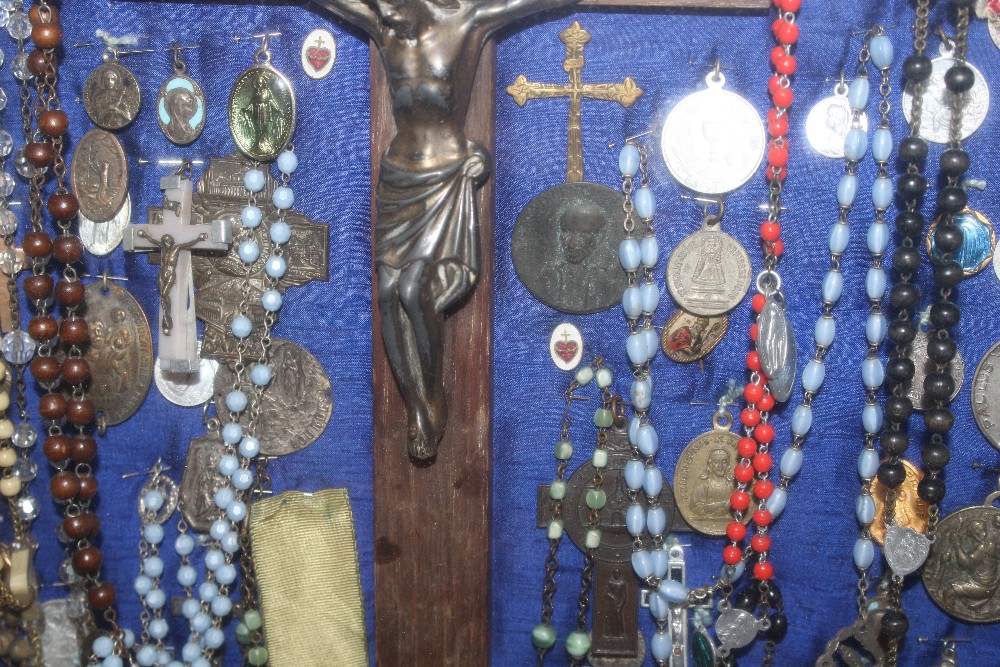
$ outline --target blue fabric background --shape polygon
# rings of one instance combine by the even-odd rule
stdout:
[[[608,83],[632,74],[647,93],[629,110],[604,102],[583,102],[587,179],[618,188],[617,148],[623,136],[659,127],[673,104],[702,85],[711,63],[721,57],[730,89],[746,97],[764,114],[771,47],[770,15],[573,12],[566,10],[537,17],[500,33],[497,82],[495,384],[494,390],[493,665],[530,665],[534,656],[527,633],[538,620],[545,538],[535,527],[535,487],[554,475],[551,445],[557,436],[567,375],[553,369],[546,346],[553,326],[568,319],[581,327],[590,350],[606,354],[620,377],[616,388],[626,393],[623,318],[617,309],[598,315],[568,318],[536,302],[515,278],[508,241],[518,212],[530,198],[565,177],[566,101],[534,101],[520,109],[503,91],[518,73],[537,81],[565,82],[558,33],[576,18],[592,33],[583,80]],[[270,465],[276,490],[347,486],[353,503],[369,632],[373,627],[368,47],[361,35],[319,13],[298,7],[200,3],[64,1],[62,22],[68,45],[92,40],[95,29],[150,36],[141,47],[165,48],[174,40],[203,47],[185,54],[189,70],[208,95],[208,124],[200,141],[185,149],[171,146],[157,128],[152,106],[158,87],[171,71],[168,52],[125,57],[124,61],[139,77],[145,102],[138,121],[119,135],[131,160],[133,221],[144,222],[146,206],[158,203],[161,168],[136,162],[171,157],[205,158],[233,151],[224,105],[234,77],[252,62],[252,42],[233,43],[232,35],[281,30],[272,45],[274,64],[291,78],[298,96],[296,208],[331,225],[330,282],[290,289],[276,335],[296,340],[319,358],[333,382],[334,416],[319,443]],[[868,309],[862,286],[869,259],[863,242],[871,205],[859,196],[850,250],[843,262],[847,287],[837,313],[839,337],[829,358],[826,384],[815,404],[815,420],[803,472],[791,490],[788,508],[774,530],[773,557],[791,628],[776,657],[779,665],[810,665],[837,628],[853,620],[856,578],[850,554],[857,530],[852,511],[858,488],[854,465],[861,440],[863,325]],[[833,193],[843,162],[818,157],[808,147],[801,127],[811,104],[830,94],[841,67],[852,73],[862,31],[877,21],[888,25],[900,64],[909,49],[912,9],[906,2],[864,3],[815,0],[803,4],[791,138],[792,154],[784,232],[787,256],[781,265],[802,350],[811,350],[811,328],[819,311],[818,288],[827,264],[826,235],[837,213]],[[140,413],[102,438],[99,469],[105,577],[117,585],[122,623],[137,629],[139,607],[130,585],[138,567],[136,498],[144,478],[121,479],[121,474],[147,469],[162,455],[178,478],[188,441],[202,433],[200,411],[169,405],[153,388]],[[711,407],[730,379],[743,380],[749,310],[746,303],[731,316],[730,333],[701,368],[656,359],[654,418],[661,435],[660,463],[669,478],[683,445],[709,428]],[[990,268],[960,288],[963,320],[956,334],[969,371],[957,401],[945,512],[979,502],[996,486],[994,476],[970,468],[972,460],[995,465],[998,456],[980,435],[969,412],[969,381],[977,361],[1000,334],[993,312],[1000,286]],[[974,627],[951,620],[931,603],[918,582],[911,578],[904,597],[913,637],[955,636],[975,640],[959,647],[962,665],[996,665],[997,627]],[[699,210],[681,199],[656,150],[651,150],[662,271],[668,251],[699,224]],[[993,113],[967,144],[974,166],[969,176],[988,180],[986,193],[971,193],[971,205],[994,219],[998,116]],[[756,233],[767,188],[760,177],[729,198],[725,228],[745,244],[759,270]],[[76,138],[92,126],[78,101],[87,73],[101,61],[98,48],[67,49],[60,90]],[[155,266],[118,250],[108,260],[89,260],[88,272],[122,274],[150,317],[156,317]],[[47,585],[56,581],[61,550],[53,534],[57,515],[45,489],[52,472],[37,451],[40,472],[35,486],[44,506],[37,525],[40,576]],[[337,63],[326,81],[308,80],[298,63],[302,40],[316,26],[329,28],[338,39]],[[555,620],[562,637],[569,631],[582,559],[565,543]],[[721,542],[684,534],[689,550],[689,581],[698,585],[718,570]],[[991,80],[1000,80],[997,53],[981,21],[973,24],[969,59]],[[15,85],[6,65],[0,83],[11,100],[3,114],[3,126],[19,136]],[[931,664],[939,647],[910,641],[900,664]],[[576,405],[578,453],[589,449],[590,403]],[[899,64],[894,69],[894,134],[902,136]],[[776,412],[777,452],[787,447],[789,411]],[[944,3],[937,3],[930,25],[952,25]],[[673,309],[665,292],[656,321],[661,324]],[[181,643],[185,629],[175,621],[173,639]],[[0,40],[9,60],[15,50],[10,40]],[[873,169],[865,163],[861,182],[870,183]],[[225,665],[239,664],[236,652],[229,650]],[[919,278],[925,296],[929,285],[926,269]],[[46,586],[43,597],[59,595],[62,589]],[[564,661],[559,648],[550,662]]]

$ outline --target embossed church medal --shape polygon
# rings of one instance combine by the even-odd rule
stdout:
[[[227,453],[226,445],[216,431],[191,440],[188,449],[187,457],[179,491],[181,514],[195,532],[208,533],[212,523],[219,515],[219,511],[214,502],[215,491],[229,483],[228,478],[221,474],[218,469],[219,460]]]
[[[894,575],[904,577],[920,568],[926,559],[930,550],[931,542],[926,536],[909,527],[890,525],[886,530],[883,547],[884,554],[887,562]]]
[[[193,79],[185,74],[186,66],[180,55],[180,48],[174,48],[174,73],[161,86],[158,93],[156,105],[157,119],[160,127],[166,138],[176,145],[185,146],[191,144],[200,136],[206,121],[206,103],[204,94],[199,84]]]
[[[931,404],[924,396],[924,381],[928,372],[932,372],[936,365],[928,358],[927,349],[929,332],[925,331],[918,331],[911,345],[911,358],[914,364],[914,375],[911,381],[902,384],[902,389],[910,399],[915,410],[924,410]],[[956,355],[948,365],[954,384],[954,389],[950,398],[949,402],[957,396],[964,384],[965,370],[964,360],[961,354],[956,349]]]
[[[923,582],[931,599],[950,616],[970,623],[994,623],[1000,621],[1000,520],[1000,510],[993,505],[1000,493],[995,492],[989,495],[984,504],[965,508],[949,514],[939,523],[935,540],[922,573]]]
[[[715,630],[723,655],[734,649],[741,648],[750,644],[756,637],[761,628],[756,618],[750,613],[741,609],[733,608],[728,608],[720,611],[715,623]]]
[[[923,471],[906,459],[902,460],[906,475],[904,482],[898,489],[894,505],[894,524],[899,527],[911,528],[922,534],[927,530],[929,506],[918,494],[918,484],[924,476]],[[869,528],[874,540],[881,546],[884,542],[886,530],[884,511],[887,488],[876,478],[872,481],[871,492],[875,509],[875,518]]]
[[[945,74],[954,62],[949,49],[943,43],[940,49],[941,57],[932,60],[932,73],[927,81],[923,97],[923,108],[920,127],[920,136],[926,140],[946,145],[949,141],[950,126],[952,115],[952,94],[947,88],[944,81]],[[981,72],[970,63],[966,62],[967,66],[972,69],[975,75],[975,82],[972,88],[966,92],[962,113],[961,139],[969,138],[982,124],[990,107],[990,95],[989,88]],[[911,119],[912,87],[908,85],[904,90],[902,103],[904,116],[909,123]]]
[[[97,281],[86,286],[86,309],[85,318],[89,328],[91,341],[84,358],[89,362],[91,373],[91,386],[88,396],[93,402],[97,412],[103,415],[106,425],[120,424],[130,418],[141,406],[149,390],[153,372],[153,348],[151,331],[143,310],[130,293],[119,284],[111,281]]]
[[[1000,449],[1000,341],[989,349],[978,364],[973,377],[972,392],[971,400],[973,413],[976,423],[983,435],[995,448]]]
[[[581,362],[583,351],[583,341],[582,334],[576,326],[570,323],[562,323],[556,327],[550,338],[549,349],[552,360],[559,369],[567,371],[575,369]]]
[[[336,40],[328,30],[322,29],[314,29],[306,38],[303,43],[301,55],[302,66],[305,72],[310,78],[319,80],[325,78],[331,71],[336,59]]]
[[[681,100],[668,115],[662,132],[661,147],[665,162],[673,177],[683,186],[697,193],[720,195],[734,191],[756,174],[763,158],[766,144],[764,126],[758,113],[748,101],[736,94],[723,89],[726,77],[716,70],[705,77],[708,88],[690,95]]]
[[[271,365],[276,371],[262,398],[258,436],[261,442],[261,455],[275,457],[300,451],[318,439],[329,422],[333,407],[333,400],[330,381],[319,361],[309,352],[294,342],[278,338],[272,338]],[[221,415],[225,410],[225,395],[233,389],[234,378],[231,370],[223,364],[216,377],[216,409]]]
[[[79,235],[86,249],[92,254],[98,256],[106,256],[115,250],[121,243],[125,233],[131,221],[132,210],[130,196],[126,195],[125,200],[122,206],[112,219],[106,222],[96,222],[86,217],[83,213],[78,214],[79,228]]]
[[[718,316],[732,310],[744,297],[751,283],[751,264],[747,252],[737,240],[720,229],[718,219],[709,217],[703,222],[701,230],[684,238],[675,248],[669,258],[666,271],[667,285],[671,295],[680,307],[695,315],[708,316]]]
[[[725,535],[727,526],[731,521],[730,498],[734,488],[733,468],[739,459],[737,448],[741,436],[729,430],[732,423],[731,416],[721,421],[717,414],[713,419],[714,429],[697,437],[688,444],[680,455],[675,470],[673,486],[677,507],[686,522],[694,529],[703,534],[717,536]],[[750,519],[751,513],[747,513],[746,520]]]
[[[116,137],[109,132],[99,129],[92,129],[83,136],[76,148],[72,162],[70,173],[71,186],[79,202],[80,213],[93,222],[102,223],[111,220],[121,209],[128,194],[128,169],[124,150]]]
[[[200,357],[199,371],[195,373],[185,373],[163,372],[158,361],[154,362],[154,379],[157,387],[163,397],[176,405],[187,407],[191,407],[203,404],[213,396],[216,376],[220,365],[218,360]],[[202,346],[199,342],[199,353]]]
[[[783,295],[778,291],[767,297],[758,321],[758,351],[760,355],[761,369],[767,377],[771,393],[778,402],[786,402],[790,396],[794,385],[797,366],[797,344],[793,328],[786,314],[786,307]]]
[[[512,237],[512,252],[514,268],[520,280],[532,295],[542,303],[562,312],[574,314],[588,314],[603,311],[619,303],[621,299],[621,272],[617,251],[621,234],[621,194],[605,186],[593,183],[580,182],[561,184],[545,190],[528,202],[519,216]]]
[[[989,220],[981,212],[966,208],[954,217],[955,224],[963,233],[963,240],[960,248],[952,253],[952,258],[961,265],[965,276],[972,276],[983,270],[993,259],[996,237],[995,232]],[[934,234],[941,219],[939,216],[929,227],[925,240],[929,257],[936,262],[941,255],[936,246]]]
[[[729,318],[725,315],[710,317],[694,315],[678,308],[663,327],[661,346],[665,355],[670,359],[679,363],[690,363],[704,358],[721,342],[727,330]]]
[[[287,78],[270,65],[270,55],[266,47],[256,53],[257,64],[243,71],[235,81],[230,95],[228,107],[229,126],[237,148],[250,158],[265,162],[273,160],[288,144],[294,133],[296,118],[296,100],[290,83]]]
[[[104,55],[105,62],[90,73],[84,85],[82,97],[85,110],[95,125],[107,130],[118,130],[127,126],[137,117],[141,102],[140,89],[135,75],[127,68],[120,64],[114,50],[107,50]]]
[[[821,100],[814,105],[807,116],[805,127],[807,139],[814,150],[826,157],[839,159],[844,157],[844,142],[852,123],[852,111],[847,97],[848,87],[842,80],[834,89],[834,95]],[[867,115],[862,113],[860,117],[860,128],[867,133],[868,125]]]

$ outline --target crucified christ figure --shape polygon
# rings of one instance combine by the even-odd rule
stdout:
[[[171,315],[171,298],[170,293],[175,283],[177,262],[181,251],[190,249],[208,238],[207,234],[201,234],[196,238],[186,243],[176,244],[172,235],[164,234],[159,240],[155,239],[144,230],[140,230],[136,233],[160,249],[160,267],[157,284],[161,302],[161,326],[164,335],[169,335],[173,327],[173,323]]]

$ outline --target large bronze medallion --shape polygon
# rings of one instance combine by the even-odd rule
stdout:
[[[560,184],[544,191],[529,201],[519,216],[512,237],[512,252],[514,267],[519,279],[533,296],[544,304],[562,312],[574,314],[588,314],[603,311],[620,302],[623,277],[618,258],[617,248],[621,239],[622,195],[603,185],[582,182]]]
[[[234,82],[229,101],[229,126],[236,145],[248,157],[265,162],[274,159],[286,146],[293,136],[296,118],[296,100],[289,81],[275,69],[266,63],[261,63],[242,72]]]
[[[670,359],[679,363],[689,363],[703,359],[721,342],[727,330],[728,324],[728,317],[724,315],[714,317],[700,316],[678,309],[667,321],[663,328],[661,346],[665,355]]]
[[[906,474],[904,483],[898,488],[894,508],[894,525],[924,533],[927,529],[929,505],[918,496],[918,484],[924,476],[921,470],[911,462],[902,460]],[[878,481],[877,477],[872,481],[871,492],[875,507],[875,517],[870,527],[871,535],[879,545],[883,544],[886,532],[884,512],[885,502],[888,489]]]
[[[703,534],[715,536],[725,535],[726,528],[732,519],[730,497],[735,487],[732,470],[739,459],[737,449],[740,436],[728,429],[728,425],[715,420],[716,425],[714,429],[697,437],[688,444],[680,455],[675,470],[673,487],[678,510],[690,526]],[[746,519],[751,518],[748,511]]]
[[[89,362],[92,380],[89,397],[107,425],[119,424],[130,418],[141,406],[150,388],[153,368],[153,346],[149,324],[139,304],[127,290],[117,283],[97,281],[86,286],[86,319],[92,340],[84,358]]]
[[[108,130],[118,130],[127,126],[137,117],[141,102],[141,94],[137,79],[131,71],[119,63],[117,58],[112,57],[91,72],[85,83],[83,91],[83,102],[85,110],[95,125]]]
[[[73,157],[70,173],[70,182],[79,202],[80,213],[92,223],[104,223],[112,220],[122,208],[128,195],[128,169],[124,150],[116,137],[112,134],[100,129],[93,129],[86,133],[78,144]]]

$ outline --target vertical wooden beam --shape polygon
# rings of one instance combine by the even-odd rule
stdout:
[[[418,468],[406,455],[406,413],[383,348],[377,308],[373,317],[373,392],[375,547],[375,645],[376,665],[418,667],[470,667],[489,664],[490,649],[491,577],[490,534],[493,225],[493,178],[478,191],[481,252],[479,282],[469,302],[446,321],[444,374],[449,411],[447,428],[435,464]],[[465,130],[468,137],[493,153],[495,46],[491,40],[483,50]],[[372,192],[377,184],[380,157],[395,130],[385,74],[376,48],[371,49]],[[377,304],[377,286],[373,278],[373,304]]]

